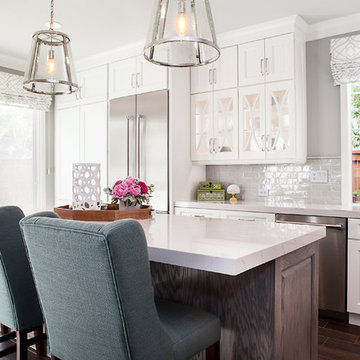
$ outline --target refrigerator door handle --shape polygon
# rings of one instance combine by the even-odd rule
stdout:
[[[141,120],[145,119],[144,118],[144,115],[139,114],[137,117],[137,142],[138,146],[137,153],[137,175],[138,179],[140,179],[142,175],[141,173],[142,167],[142,151],[143,153],[142,146],[142,133]]]
[[[130,176],[130,150],[130,121],[133,121],[135,116],[129,115],[127,117],[126,115],[127,127],[127,155],[128,153],[127,160],[127,176]]]

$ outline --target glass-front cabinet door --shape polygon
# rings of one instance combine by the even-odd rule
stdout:
[[[266,137],[265,130],[265,88],[262,84],[258,86],[252,86],[240,89],[239,92],[239,158],[244,160],[259,159],[265,159],[265,141]]]
[[[230,90],[220,91],[214,92],[214,135],[213,139],[214,157],[215,160],[238,160],[238,123],[237,119],[238,115],[238,102],[237,89],[232,89]]]
[[[267,159],[279,159],[295,157],[295,134],[296,136],[295,119],[294,92],[294,81],[286,81],[266,85],[266,143]]]
[[[214,151],[213,132],[213,94],[211,93],[204,93],[191,96],[191,156],[193,161],[204,161],[212,159]]]

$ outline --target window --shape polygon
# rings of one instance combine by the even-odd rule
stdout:
[[[44,184],[45,163],[44,138],[45,112],[22,107],[5,105],[0,105],[0,205],[17,205],[27,214],[35,211],[44,208],[45,187]]]
[[[360,84],[350,84],[350,102],[351,110],[350,108],[351,122],[351,131],[352,153],[352,182],[353,202],[357,202],[360,201]]]

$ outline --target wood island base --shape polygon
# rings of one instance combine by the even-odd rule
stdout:
[[[154,262],[151,262],[151,270],[154,288],[155,296],[186,304],[206,310],[216,315],[220,318],[222,326],[221,345],[221,360],[317,360],[318,290],[318,241],[302,248],[236,276],[227,275]],[[204,353],[193,359],[205,359]]]

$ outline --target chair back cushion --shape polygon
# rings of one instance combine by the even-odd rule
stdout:
[[[132,220],[119,221],[105,226],[100,224],[34,217],[24,218],[21,223],[47,327],[51,354],[63,359],[79,359],[96,360],[100,359],[163,360],[172,359],[172,347],[170,339],[163,329],[156,311],[153,295],[145,235],[140,224]]]
[[[14,330],[23,330],[35,327],[41,325],[43,321],[42,315],[30,267],[20,229],[19,222],[24,216],[20,208],[13,206],[0,207],[0,322]]]

